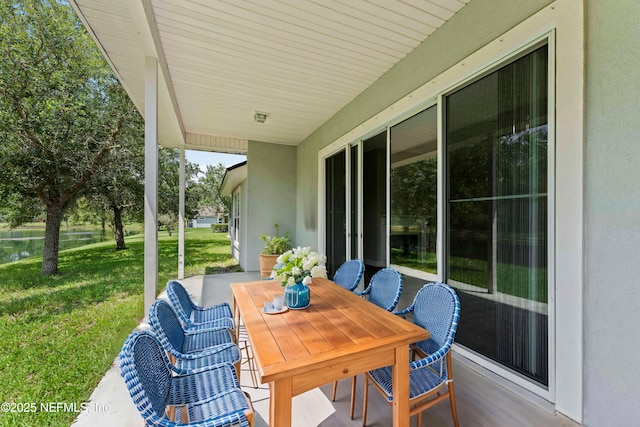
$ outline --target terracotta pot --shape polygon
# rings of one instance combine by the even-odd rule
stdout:
[[[270,277],[272,271],[277,259],[280,255],[272,255],[260,254],[260,270],[261,278],[266,278]]]

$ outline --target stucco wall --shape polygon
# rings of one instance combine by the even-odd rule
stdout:
[[[638,332],[640,320],[640,48],[640,4],[637,0],[586,0],[587,64],[586,81],[585,156],[585,227],[584,334],[584,425],[592,426],[638,425],[640,418],[640,369],[637,362],[640,358],[640,343]]]
[[[298,208],[296,230],[300,244],[316,246],[318,239],[317,209],[318,151],[336,139],[396,101],[430,80],[454,64],[516,25],[551,2],[547,0],[516,1],[510,0],[473,0],[443,26],[435,32],[387,73],[313,133],[299,145],[297,155],[298,168],[297,179],[297,204]]]
[[[558,411],[579,421],[582,417],[582,356],[583,220],[583,73],[583,4],[581,0],[570,0],[527,2],[473,0],[470,4],[371,87],[310,136],[298,149],[297,241],[314,246],[318,241],[317,207],[318,151],[340,138],[340,145],[350,139],[339,137],[352,133],[360,136],[363,128],[369,133],[375,130],[370,123],[381,123],[400,113],[402,106],[418,104],[418,100],[404,102],[406,93],[417,87],[419,93],[440,93],[482,68],[474,59],[480,51],[488,61],[483,66],[504,57],[508,51],[531,42],[535,38],[555,30],[552,44],[557,50],[554,63],[557,67],[555,76],[556,90],[555,156],[554,193],[555,212],[551,269],[555,284],[550,307],[550,317],[556,325],[550,343],[555,359],[550,362],[552,388],[548,393],[537,391],[555,403]],[[385,108],[392,104],[400,109],[391,113]],[[437,90],[420,90],[431,85],[432,78]]]
[[[283,145],[271,144],[249,140],[247,155],[248,177],[243,187],[247,201],[245,205],[248,219],[241,227],[244,234],[243,245],[246,257],[245,271],[259,271],[259,255],[264,245],[260,237],[263,233],[274,234],[273,223],[279,223],[281,232],[288,231],[295,243],[296,203],[296,147]]]

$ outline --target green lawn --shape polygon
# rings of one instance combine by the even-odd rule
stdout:
[[[27,259],[0,266],[0,397],[0,403],[6,402],[0,413],[0,426],[68,426],[78,414],[72,411],[74,405],[80,409],[115,358],[128,334],[139,322],[143,315],[143,241],[142,234],[127,238],[128,250],[115,252],[113,241],[95,244],[60,252],[59,275],[54,277],[40,277],[41,258]],[[226,234],[213,234],[210,229],[187,229],[185,243],[185,275],[213,274],[217,271],[240,271],[237,262],[230,255],[229,244]],[[169,236],[164,232],[159,233],[159,291],[163,291],[166,281],[177,276],[177,235]],[[55,409],[58,402],[68,405],[66,410],[46,412],[42,406]]]
[[[541,268],[533,272],[523,266],[504,263],[497,263],[497,274],[498,292],[540,302],[547,302],[547,292],[546,269]],[[473,285],[482,288],[487,288],[488,274],[487,262],[482,260],[460,257],[451,257],[449,278],[464,283]],[[391,253],[392,263],[422,271],[437,274],[437,262],[435,253],[427,253],[424,262],[418,261],[415,251],[408,256],[403,255],[401,250],[392,248]],[[536,274],[532,278],[532,273]]]

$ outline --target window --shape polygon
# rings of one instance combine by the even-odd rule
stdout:
[[[232,222],[230,231],[233,242],[239,243],[240,237],[240,192],[234,192],[232,199]]]

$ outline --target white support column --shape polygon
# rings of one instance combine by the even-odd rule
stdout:
[[[180,147],[180,154],[179,177],[179,206],[178,251],[178,279],[184,279],[184,245],[185,237],[184,239],[185,229],[185,152],[184,147]]]
[[[147,316],[150,308],[156,298],[158,278],[158,216],[157,212],[158,152],[158,64],[156,58],[147,56],[145,60],[145,193],[144,220],[144,302],[145,316]]]

